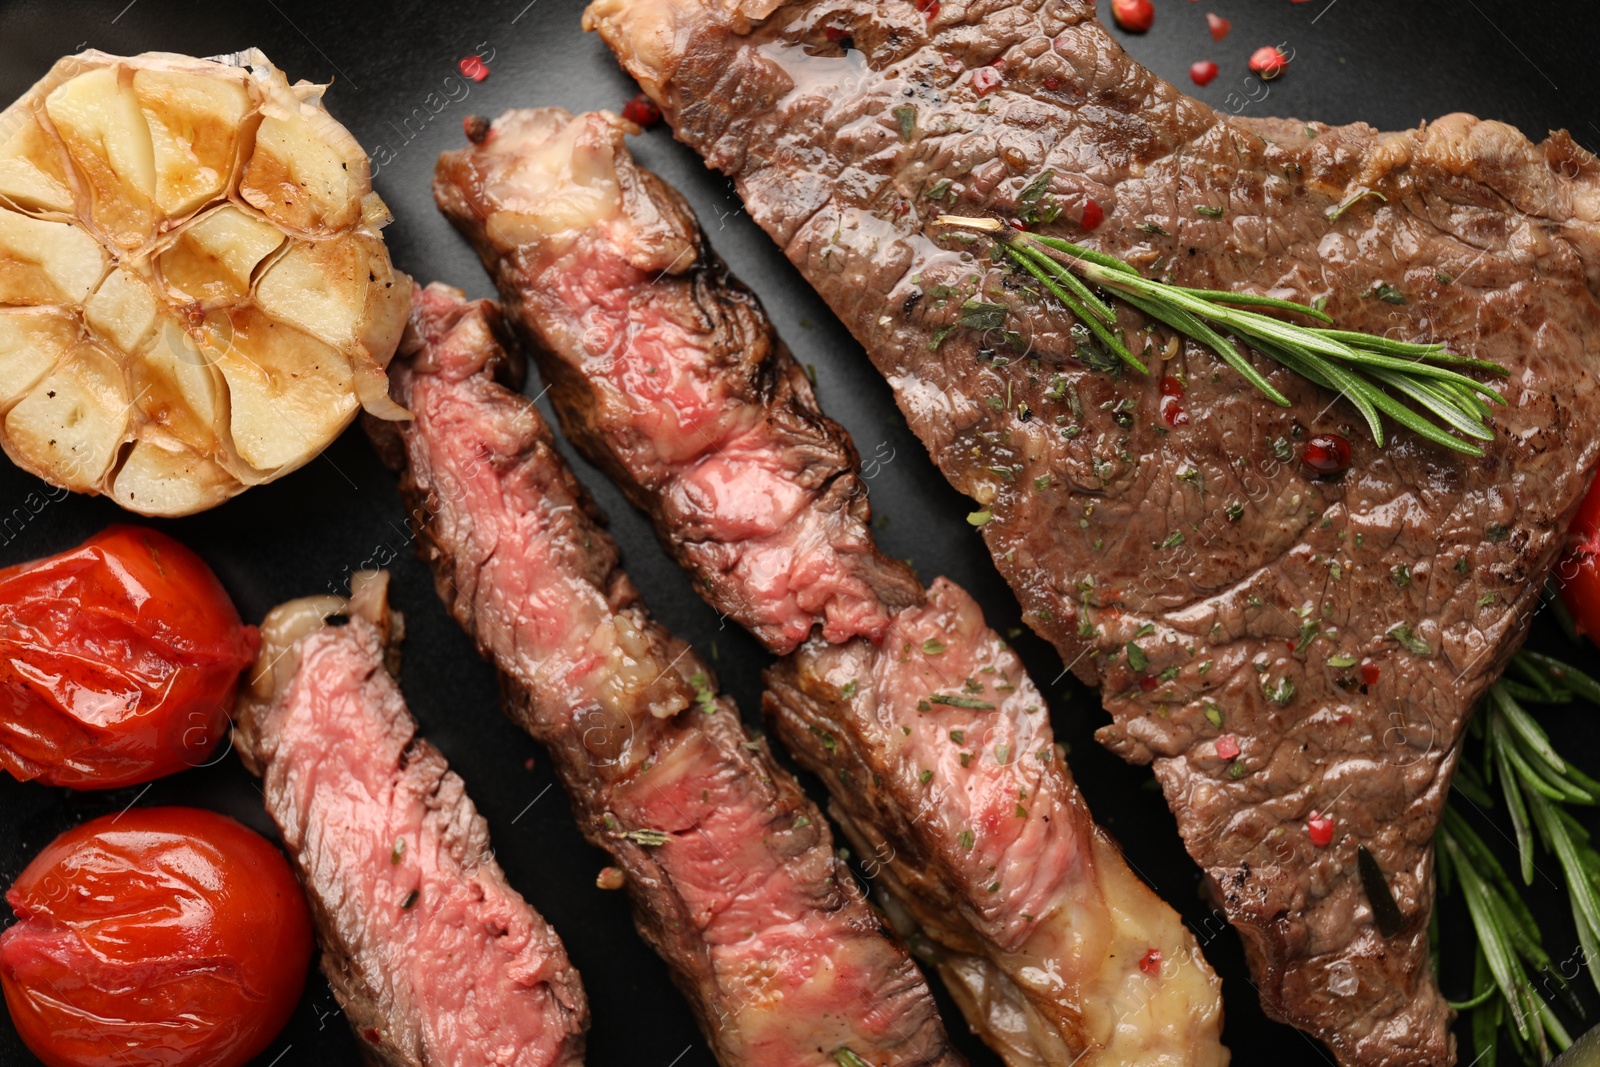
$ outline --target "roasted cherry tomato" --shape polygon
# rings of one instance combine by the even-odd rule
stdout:
[[[237,612],[215,576],[195,554],[165,535],[139,527],[115,526],[61,555],[0,570],[0,766],[19,779],[83,788],[108,788],[144,782],[203,762],[226,730],[239,673],[254,659],[259,637],[253,627],[242,626]]]
[[[0,934],[0,985],[18,1034],[49,1067],[237,1067],[260,1053],[284,1026],[299,1000],[312,950],[310,917],[302,892],[282,855],[259,835],[225,816],[192,808],[137,808],[87,823],[61,835],[27,866],[5,897],[20,920]]]
[[[1579,632],[1600,645],[1600,476],[1590,486],[1571,529],[1574,544],[1558,564],[1555,576],[1564,602],[1572,616]]]

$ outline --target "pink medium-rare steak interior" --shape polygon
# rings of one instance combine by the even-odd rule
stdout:
[[[443,600],[503,675],[510,716],[548,747],[584,833],[624,871],[640,932],[665,959],[720,1061],[731,1067],[784,1067],[852,1056],[872,1065],[956,1065],[925,982],[902,947],[889,937],[835,856],[823,817],[759,742],[746,736],[733,703],[716,695],[716,676],[696,654],[650,619],[617,562],[616,546],[595,521],[591,505],[552,446],[550,432],[529,400],[495,380],[509,368],[494,306],[436,284],[415,294],[411,336],[390,371],[395,398],[415,415],[404,427],[370,424],[386,456],[403,466],[402,489]]]
[[[604,435],[589,447],[634,502],[651,513],[668,548],[689,569],[706,598],[782,652],[797,645],[817,624],[833,639],[882,635],[889,609],[918,601],[921,592],[906,567],[877,553],[869,534],[869,510],[851,446],[835,424],[817,412],[811,388],[752,295],[732,278],[702,239],[681,199],[647,171],[612,164],[618,119],[591,114],[576,122],[557,108],[503,114],[479,147],[442,155],[434,181],[437,203],[473,243],[499,286],[509,317],[545,369],[565,431],[580,444]]]
[[[491,852],[486,824],[440,752],[420,738],[397,685],[385,668],[386,634],[394,619],[383,603],[383,576],[375,577],[343,626],[323,625],[325,615],[346,609],[337,598],[313,598],[276,608],[263,624],[265,642],[256,678],[241,703],[239,734],[242,756],[262,776],[265,801],[306,888],[317,927],[324,971],[367,1056],[384,1065],[455,1067],[568,1067],[582,1062],[588,1011],[581,984],[557,935],[506,881]]]

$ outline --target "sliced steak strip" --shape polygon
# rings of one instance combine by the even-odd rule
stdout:
[[[814,639],[768,671],[767,715],[800,761],[832,784],[835,816],[891,895],[932,945],[931,957],[972,1022],[1010,1065],[1225,1064],[1220,984],[1181,919],[1130,870],[1114,842],[1094,824],[1051,731],[1047,706],[1014,653],[985,623],[974,600],[942,577],[932,584],[926,605],[900,612],[880,646],[861,639],[836,647]]]
[[[507,882],[490,849],[486,824],[440,752],[421,738],[384,660],[399,625],[385,603],[386,574],[359,575],[352,602],[324,596],[284,604],[266,616],[259,665],[238,709],[237,746],[250,770],[262,777],[267,808],[282,835],[312,905],[327,978],[369,1061],[387,1067],[552,1067],[581,1064],[589,1013],[579,978],[555,932]],[[343,627],[325,624],[334,613],[349,613]]]
[[[790,746],[826,782],[852,839],[937,949],[940,969],[976,1028],[1015,1065],[1130,1062],[1220,1063],[1220,990],[1177,917],[1130,873],[1114,846],[1097,831],[1053,746],[1045,703],[965,593],[941,581],[929,608],[905,608],[883,631],[833,649],[851,635],[826,627],[775,669],[766,709]],[[797,446],[796,426],[826,443],[831,484],[861,492],[855,453],[843,431],[823,416],[801,371],[756,303],[712,256],[694,217],[672,189],[633,162],[622,141],[630,125],[608,114],[544,110],[503,114],[480,147],[443,156],[436,185],[441,205],[482,251],[522,336],[530,339],[565,425],[592,460],[621,476],[671,544],[704,529],[737,530],[774,487],[800,485],[810,476],[819,450]],[[783,520],[790,529],[821,529],[848,521],[860,560],[876,560],[894,582],[862,594],[868,617],[884,618],[923,594],[909,570],[878,555],[871,542],[865,498],[832,493],[792,495]],[[736,445],[715,449],[716,492],[696,493],[692,509],[682,506],[684,479],[658,475],[660,456],[697,448],[710,397],[718,423],[740,427]],[[701,586],[735,602],[764,602],[767,589],[746,567],[718,573],[711,557],[690,556]],[[805,603],[832,586],[837,569],[796,566],[787,571],[786,592]],[[743,327],[711,345],[706,331],[661,326],[717,322],[715,308],[738,308]],[[792,637],[741,617],[777,653],[790,651]],[[751,388],[751,367],[788,386],[780,390]],[[585,203],[585,219],[576,229],[563,205]]]
[[[509,714],[548,748],[584,833],[624,870],[640,931],[669,965],[720,1061],[732,1067],[862,1062],[878,1067],[956,1066],[963,1061],[948,1045],[929,990],[906,952],[885,930],[835,856],[823,817],[760,741],[749,738],[707,664],[648,617],[581,489],[552,446],[551,434],[530,401],[494,380],[506,360],[494,306],[438,285],[417,291],[407,349],[391,368],[394,398],[415,414],[410,424],[374,426],[399,435],[379,448],[404,464],[402,490],[443,600],[502,674]]]
[[[565,431],[598,458],[635,504],[651,513],[663,540],[714,606],[751,629],[768,645],[788,651],[819,625],[832,640],[881,635],[893,608],[917,602],[922,592],[907,568],[875,551],[852,447],[837,425],[819,414],[809,382],[778,338],[754,296],[732,278],[703,240],[682,200],[647,171],[611,166],[616,128],[598,114],[573,125],[559,108],[507,113],[498,120],[479,149],[442,156],[434,183],[437,202],[474,244],[496,280],[521,338],[542,360]],[[624,204],[630,223],[620,232],[606,222]]]
[[[1085,680],[1104,684],[1107,744],[1132,761],[1152,761],[1185,840],[1244,938],[1266,1010],[1325,1039],[1345,1064],[1444,1064],[1452,1059],[1449,1013],[1428,963],[1432,839],[1467,715],[1521,637],[1551,559],[1600,453],[1594,366],[1600,342],[1600,164],[1561,133],[1536,146],[1508,126],[1457,115],[1402,133],[1289,122],[1233,123],[1142,69],[1109,38],[1085,0],[728,0],[597,0],[586,14],[687,142],[736,180],[748,208],[862,342],[945,475],[991,516],[982,533],[1030,620]],[[1038,228],[1091,244],[1179,284],[1323,301],[1340,328],[1440,341],[1511,371],[1485,458],[1450,455],[1394,427],[1388,448],[1373,448],[1349,405],[1263,361],[1257,365],[1293,403],[1276,409],[1208,352],[1125,316],[1129,345],[1161,366],[1150,377],[1096,371],[1097,354],[1072,340],[1070,315],[933,221],[940,213],[1033,217]],[[1379,934],[1357,870],[1358,845],[1377,858],[1408,924],[1392,938]],[[1296,460],[1305,440],[1327,431],[1353,440],[1351,471],[1323,480]],[[1312,812],[1333,818],[1333,841],[1320,846],[1306,828]]]

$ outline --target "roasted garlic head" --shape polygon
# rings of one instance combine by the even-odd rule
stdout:
[[[371,186],[367,154],[321,105],[322,86],[290,83],[258,50],[210,61],[157,52],[126,58],[90,51],[66,58],[0,116],[0,445],[17,464],[61,487],[110,495],[125,508],[148,515],[183,515],[210,507],[254,484],[273,480],[314,458],[364,407],[383,418],[407,417],[388,397],[385,369],[404,327],[412,284],[393,269],[379,231],[391,219]]]

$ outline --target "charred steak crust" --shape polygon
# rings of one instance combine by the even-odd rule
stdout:
[[[790,556],[781,581],[745,565],[722,570],[705,583],[743,605],[839,604],[841,589],[862,606],[848,617],[879,623],[851,641],[852,628],[827,624],[797,649],[790,629],[751,621],[781,617],[811,626],[808,613],[751,610],[739,617],[775,652],[789,654],[771,671],[763,708],[788,746],[830,788],[835,813],[864,858],[905,932],[935,963],[975,1029],[1013,1065],[1216,1064],[1223,1062],[1219,983],[1176,915],[1132,875],[1114,845],[1095,828],[1053,741],[1043,699],[969,596],[941,579],[924,605],[920,586],[899,563],[887,593],[829,562],[876,559],[864,509],[848,527],[856,554],[815,553],[809,566]],[[476,236],[525,335],[536,339],[559,414],[583,429],[577,443],[593,461],[630,478],[631,494],[670,539],[724,531],[768,549],[774,536],[805,546],[792,532],[833,530],[850,499],[784,490],[811,482],[819,438],[831,444],[823,458],[834,485],[860,487],[856,456],[843,430],[823,418],[802,374],[757,305],[721,271],[699,271],[692,286],[670,281],[710,261],[703,233],[675,192],[633,162],[623,141],[631,126],[607,113],[511,111],[496,119],[479,147],[444,157],[437,186],[456,224]],[[742,328],[716,340],[699,308],[739,306]],[[754,365],[792,390],[751,389],[748,369]],[[698,489],[691,507],[682,505],[686,485]],[[766,520],[749,539],[752,515]],[[578,227],[571,206],[587,204]]]
[[[624,871],[639,931],[668,964],[719,1060],[728,1066],[826,1063],[845,1048],[874,1067],[958,1067],[963,1059],[949,1047],[925,982],[901,946],[890,937],[835,856],[823,817],[760,740],[750,740],[708,666],[647,616],[604,533],[531,402],[493,381],[493,366],[506,357],[495,336],[495,306],[438,285],[417,292],[410,339],[390,372],[395,396],[416,418],[398,430],[404,463],[400,488],[444,603],[500,671],[508,715],[548,748],[584,834]]]
[[[687,142],[737,182],[747,206],[863,343],[945,475],[993,516],[981,531],[1030,620],[1085,680],[1102,683],[1112,720],[1101,739],[1131,761],[1152,761],[1185,840],[1243,937],[1267,1012],[1323,1038],[1345,1064],[1442,1064],[1452,1059],[1448,1008],[1433,983],[1426,936],[1433,892],[1431,842],[1467,715],[1522,636],[1545,574],[1595,465],[1600,401],[1592,375],[1600,338],[1600,165],[1562,132],[1536,146],[1510,127],[1457,114],[1403,133],[1282,121],[1232,122],[1135,65],[1094,19],[1092,5],[1064,0],[953,0],[925,13],[906,0],[596,1],[586,14]],[[1257,364],[1293,404],[1275,409],[1205,351],[1125,318],[1131,348],[1169,357],[1151,377],[1095,371],[1070,336],[1071,317],[932,223],[939,213],[1033,215],[1041,228],[1093,245],[1180,284],[1321,300],[1341,328],[1440,341],[1511,370],[1484,459],[1448,455],[1395,428],[1385,450],[1371,446],[1350,407],[1272,365]],[[1396,937],[1378,934],[1356,868],[1358,844],[1376,856],[1409,923]],[[1343,477],[1320,479],[1296,461],[1303,440],[1330,430],[1353,440],[1353,466]],[[987,337],[961,323],[969,302],[1003,305],[1005,328]],[[1334,841],[1319,848],[1305,829],[1312,810],[1334,818]],[[980,93],[971,72],[999,61],[1003,83]],[[1177,386],[1184,419],[1163,418],[1163,385]],[[1106,218],[1091,234],[1076,225],[1091,200]]]
[[[480,147],[441,155],[433,188],[441,209],[473,244],[496,282],[511,323],[545,374],[564,431],[651,517],[661,538],[712,606],[749,628],[770,646],[786,652],[819,626],[834,639],[881,634],[891,610],[920,601],[921,589],[908,567],[877,552],[869,532],[870,510],[848,436],[820,412],[810,382],[779,339],[755,296],[732,276],[706,242],[681,196],[616,148],[630,123],[595,112],[575,124],[561,108],[507,113]],[[490,193],[540,171],[543,161],[527,158],[527,145],[542,141],[600,174],[583,187],[597,195],[588,224],[550,231],[539,225],[489,224]],[[570,205],[541,203],[538,183],[524,183],[507,215],[563,218]],[[676,449],[665,450],[651,436],[663,419],[674,421]],[[546,180],[551,198],[578,186],[557,173]],[[744,461],[757,450],[777,453],[785,462],[755,466]],[[718,509],[736,492],[745,504],[732,520]],[[632,400],[646,394],[654,401],[643,416],[630,411]],[[613,213],[627,223],[615,231],[606,217]]]
[[[509,884],[494,859],[485,822],[441,752],[419,736],[395,680],[386,669],[386,610],[378,624],[354,610],[344,627],[323,626],[323,615],[344,608],[335,598],[316,598],[278,608],[262,627],[267,638],[253,691],[241,695],[236,738],[247,767],[262,777],[266,805],[296,866],[315,920],[323,970],[368,1062],[388,1067],[573,1067],[582,1062],[589,1017],[582,984],[557,935]]]

